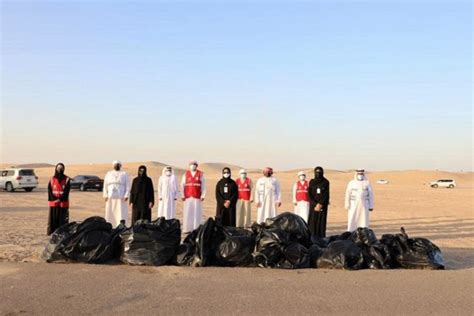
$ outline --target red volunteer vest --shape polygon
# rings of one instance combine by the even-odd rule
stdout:
[[[308,181],[304,181],[303,185],[300,181],[297,182],[296,195],[296,200],[297,202],[302,201],[309,201],[308,194]]]
[[[57,178],[53,177],[52,177],[50,181],[51,185],[52,193],[55,198],[59,199],[62,195],[64,193],[64,189],[69,179],[68,177],[65,177],[60,183]],[[56,203],[58,202],[52,201],[48,201],[49,206],[52,207],[56,207],[58,206],[62,208],[68,208],[69,206],[69,201],[63,201]]]
[[[238,199],[243,199],[241,200],[249,201],[251,197],[250,178],[246,178],[243,182],[239,177],[236,181],[238,188]]]
[[[191,173],[188,169],[185,174],[186,179],[185,182],[184,195],[186,199],[191,197],[199,199],[201,198],[201,171],[197,170],[194,176],[193,177]]]

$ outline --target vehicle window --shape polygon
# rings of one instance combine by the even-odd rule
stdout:
[[[83,177],[81,176],[77,176],[73,179],[76,181],[81,181]]]
[[[86,176],[85,179],[90,180],[90,179],[94,179],[94,180],[99,178],[96,176]]]
[[[7,171],[3,171],[1,176],[4,177],[6,176],[8,172]]]
[[[14,172],[15,174],[14,170],[9,170],[11,171],[7,171],[7,176],[14,176]]]
[[[25,170],[20,170],[19,173],[20,176],[35,176],[34,170],[28,169],[23,169]]]

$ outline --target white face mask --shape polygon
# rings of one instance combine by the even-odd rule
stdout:
[[[300,175],[302,176],[299,176],[299,179],[302,181],[304,181],[306,177],[304,175]]]
[[[357,180],[361,181],[364,180],[364,175],[360,174],[357,175]]]
[[[192,171],[196,171],[197,167],[197,166],[193,164],[194,165],[190,165],[190,170]]]
[[[242,179],[246,179],[246,176],[248,175],[244,174],[240,174],[240,178]]]
[[[172,172],[170,171],[166,171],[165,174],[167,176],[171,176]]]
[[[225,178],[229,178],[230,176],[230,174],[228,173],[224,173],[223,176]]]

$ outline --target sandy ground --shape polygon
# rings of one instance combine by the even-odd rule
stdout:
[[[371,217],[371,226],[379,237],[384,233],[395,233],[403,225],[410,236],[423,236],[435,242],[443,251],[448,271],[357,271],[308,270],[290,271],[255,269],[207,268],[200,269],[169,267],[150,268],[108,265],[102,266],[75,264],[41,264],[40,255],[48,239],[45,235],[48,210],[46,184],[54,168],[47,167],[35,169],[40,179],[40,188],[30,193],[19,191],[14,193],[0,192],[0,310],[1,314],[30,312],[42,314],[137,312],[141,314],[156,312],[167,314],[188,314],[198,311],[205,314],[225,313],[238,314],[253,312],[260,314],[305,314],[310,313],[337,314],[352,312],[375,314],[472,314],[474,297],[474,173],[452,173],[432,171],[408,171],[378,172],[369,174],[375,193],[375,209]],[[346,227],[346,213],[343,207],[343,197],[346,184],[353,176],[351,172],[328,171],[326,176],[331,182],[331,203],[328,221],[328,234],[342,233]],[[104,215],[104,204],[101,193],[72,191],[71,196],[70,220],[82,220],[90,215]],[[204,216],[213,216],[215,211],[214,186],[220,176],[221,164],[202,164],[207,179],[208,197],[204,204]],[[283,204],[280,210],[292,210],[291,190],[297,171],[279,172],[274,173],[281,181],[283,192]],[[103,177],[110,165],[78,165],[66,167],[66,173],[71,176],[79,174],[95,174]],[[440,178],[454,178],[458,185],[456,189],[431,189],[428,182]],[[149,174],[156,183],[163,164],[148,161]],[[135,176],[138,163],[124,164],[125,170]],[[377,179],[388,179],[390,184],[380,185],[375,183]],[[182,202],[178,202],[178,218],[182,217]],[[224,294],[231,300],[224,303],[219,300]],[[251,179],[256,180],[259,174],[251,173]],[[66,303],[68,309],[64,310],[60,302]],[[237,175],[238,170],[235,166],[232,171]]]

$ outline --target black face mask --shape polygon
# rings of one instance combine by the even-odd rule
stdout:
[[[56,172],[59,174],[63,174],[64,173],[64,169],[60,168],[56,169]]]
[[[316,172],[315,175],[316,180],[317,179],[321,179],[322,177],[322,176],[321,172]]]
[[[114,165],[114,170],[119,171],[120,169],[120,165]]]

